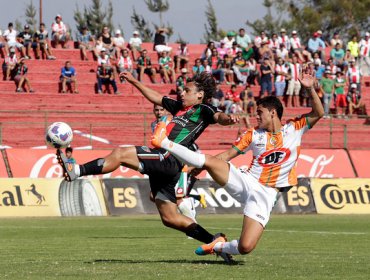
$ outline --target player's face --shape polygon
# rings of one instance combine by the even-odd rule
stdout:
[[[271,125],[273,117],[272,112],[273,110],[270,111],[266,108],[261,105],[260,104],[257,108],[257,115],[256,117],[259,128],[264,129],[268,129]]]
[[[197,87],[195,86],[194,82],[189,82],[185,87],[181,94],[180,95],[180,99],[182,103],[183,107],[186,107],[194,105],[199,104],[202,102],[203,94],[203,92],[198,91]]]
[[[157,106],[154,107],[153,111],[156,118],[159,119],[164,116],[166,115],[166,110],[162,107],[157,105]]]

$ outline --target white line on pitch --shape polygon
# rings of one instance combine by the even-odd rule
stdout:
[[[338,235],[366,235],[370,233],[365,232],[340,232],[322,231],[308,231],[290,230],[281,230],[267,229],[264,231],[269,232],[273,232],[292,233],[298,233],[317,234]],[[230,230],[236,230],[241,231],[241,227],[239,228],[223,228],[221,229]],[[220,228],[211,227],[207,227],[207,229],[218,229]]]

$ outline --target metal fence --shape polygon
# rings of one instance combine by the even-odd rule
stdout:
[[[109,149],[122,144],[145,145],[149,145],[151,130],[150,125],[154,118],[152,113],[100,112],[85,112],[47,111],[29,112],[0,110],[0,145],[5,146],[26,148],[45,145],[44,137],[46,129],[52,122],[59,121],[67,122],[74,129],[74,133],[79,135],[77,145],[89,148]],[[313,130],[308,133],[303,139],[303,145],[308,142],[310,147],[317,148],[354,148],[355,143],[362,137],[362,134],[370,133],[370,126],[364,125],[368,119],[352,121],[350,119],[342,120],[339,124],[334,115],[327,121],[318,123]],[[197,142],[202,149],[217,149],[222,148],[234,142],[239,129],[245,129],[239,125],[235,125],[230,127],[214,126],[207,129]],[[251,118],[252,125],[256,124],[255,118]],[[287,115],[286,119],[294,116]],[[108,140],[105,136],[111,137]]]

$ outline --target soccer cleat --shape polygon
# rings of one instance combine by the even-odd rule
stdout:
[[[204,194],[200,194],[200,198],[199,202],[202,208],[206,208],[207,207],[207,203],[205,199],[205,195]]]
[[[166,123],[164,119],[162,118],[163,119],[159,122],[157,124],[151,138],[151,143],[154,147],[161,148],[161,144],[164,139],[167,138],[166,131]]]
[[[219,252],[215,252],[217,256],[221,257],[227,264],[235,264],[235,262],[232,256],[233,255],[227,254],[229,253]]]
[[[229,254],[224,252],[215,252],[217,257],[221,257],[227,264],[235,264],[235,262],[232,256],[232,255]],[[226,236],[222,233],[216,233],[215,236],[215,238],[220,236],[224,237],[226,241],[227,241],[227,240]]]
[[[69,161],[68,159],[60,149],[57,149],[57,153],[56,153],[58,161],[58,162],[62,167],[64,172],[64,176],[67,181],[73,181],[78,178],[78,177],[75,172],[75,163]]]
[[[215,245],[220,242],[222,243],[226,242],[226,239],[223,234],[219,234],[219,235],[216,234],[213,241],[212,242],[208,244],[204,244],[198,247],[195,251],[196,254],[199,255],[204,255],[213,254],[215,253],[213,248],[214,248]]]

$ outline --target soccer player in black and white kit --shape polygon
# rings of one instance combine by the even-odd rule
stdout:
[[[71,181],[81,176],[110,173],[122,165],[148,175],[151,189],[158,210],[164,225],[178,230],[195,239],[205,243],[213,242],[214,236],[191,219],[177,212],[175,186],[180,176],[183,164],[169,153],[162,149],[154,149],[144,146],[118,147],[104,158],[99,158],[82,165],[69,163],[61,150],[57,150],[57,157],[64,170],[66,180]],[[178,101],[167,97],[147,87],[134,78],[131,73],[125,72],[120,75],[139,90],[145,98],[154,104],[161,105],[172,114],[173,118],[167,127],[168,139],[189,148],[206,128],[210,124],[232,125],[240,120],[234,115],[227,115],[208,103],[215,90],[215,82],[211,75],[204,72],[194,77],[188,81]],[[221,256],[225,259],[225,255]]]

